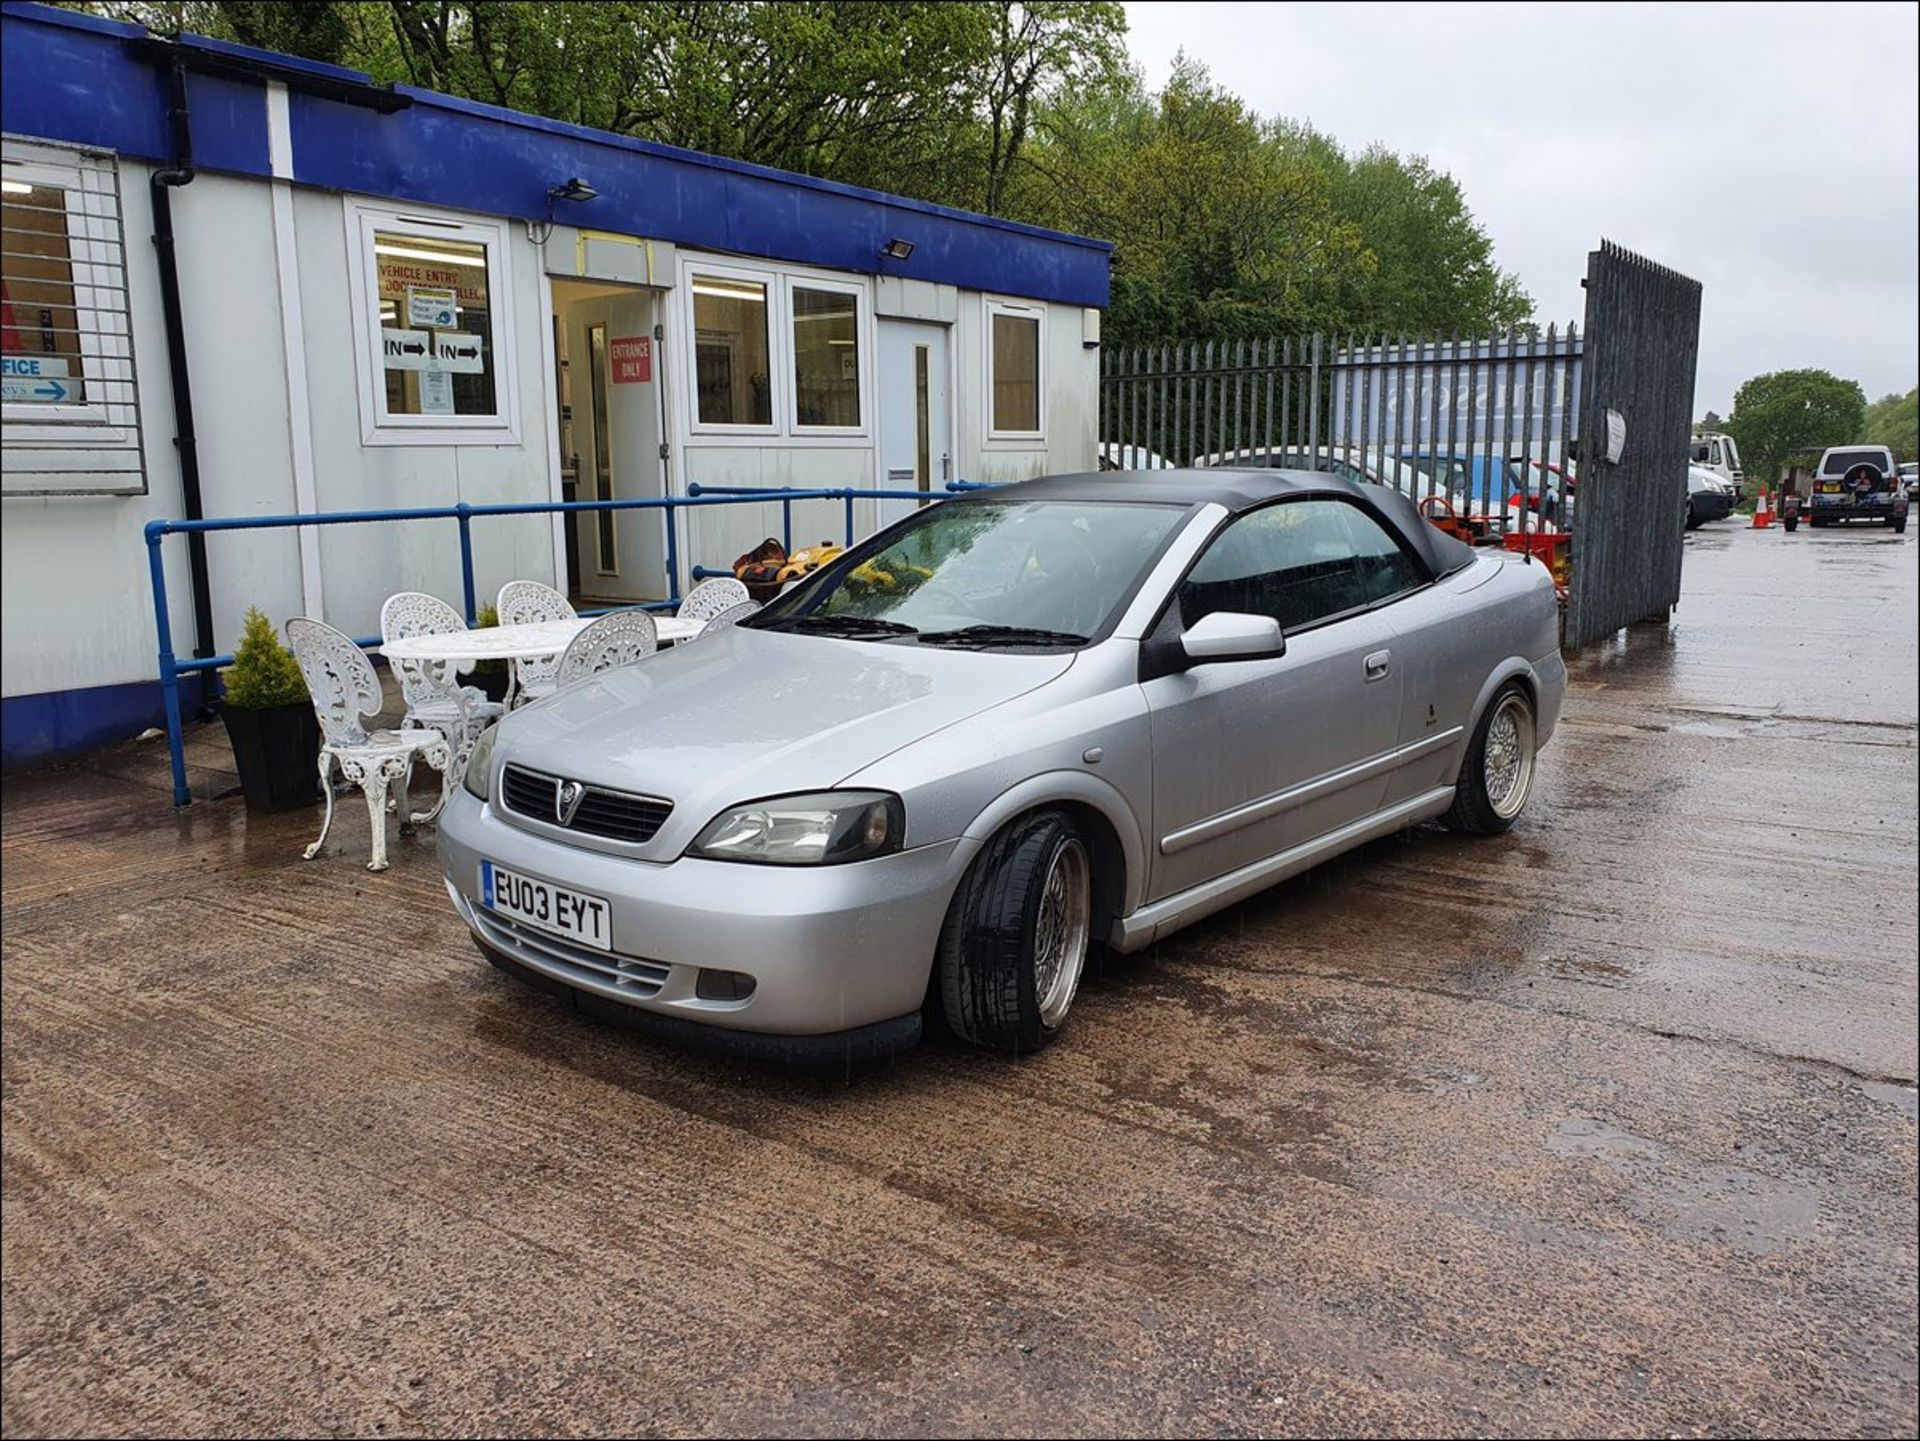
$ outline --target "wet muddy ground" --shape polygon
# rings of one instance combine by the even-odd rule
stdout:
[[[1910,1434],[1916,1430],[1916,545],[1877,532],[1759,533],[1718,525],[1689,539],[1685,599],[1674,620],[1584,655],[1533,806],[1509,837],[1472,843],[1428,827],[1385,841],[1220,915],[1088,986],[1063,1044],[1017,1062],[937,1043],[858,1076],[786,1073],[675,1052],[581,1019],[482,965],[443,899],[428,836],[398,844],[391,874],[366,875],[364,810],[347,806],[335,855],[302,864],[313,816],[252,820],[232,801],[171,813],[164,796],[121,779],[75,773],[8,783],[4,820],[4,1428],[7,1433],[1067,1433]]]

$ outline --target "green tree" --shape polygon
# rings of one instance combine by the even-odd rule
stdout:
[[[1371,333],[1435,333],[1453,328],[1502,329],[1519,324],[1532,314],[1532,302],[1514,277],[1495,266],[1490,238],[1471,215],[1459,185],[1451,176],[1435,171],[1424,157],[1402,157],[1376,145],[1350,160],[1330,141],[1307,147],[1332,181],[1334,206],[1356,228],[1376,264],[1352,276],[1340,299],[1347,325]]]
[[[1079,97],[1050,114],[1029,157],[1033,183],[1019,194],[1015,215],[1110,238],[1116,243],[1113,299],[1106,333],[1116,341],[1174,336],[1240,336],[1298,331],[1339,324],[1341,289],[1372,264],[1356,227],[1338,214],[1326,173],[1285,145],[1280,130],[1212,81],[1205,68],[1181,55],[1168,84],[1158,95],[1146,96],[1137,75],[1128,76],[1109,94]]]
[[[1739,447],[1749,476],[1771,485],[1794,452],[1843,444],[1861,439],[1866,408],[1864,394],[1856,381],[1841,379],[1821,369],[1795,369],[1760,375],[1745,382],[1736,392],[1733,412],[1724,425]]]
[[[1920,459],[1920,389],[1913,389],[1902,395],[1890,393],[1867,407],[1862,433],[1869,442],[1888,446],[1893,450],[1896,460],[1902,463]]]

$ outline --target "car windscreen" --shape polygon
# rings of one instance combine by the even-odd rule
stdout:
[[[778,599],[752,620],[752,627],[878,639],[918,637],[923,643],[950,643],[956,635],[981,644],[1077,644],[1099,633],[1185,513],[1185,507],[1161,504],[1059,500],[1010,501],[966,500],[931,506],[869,548],[852,554],[800,588]]]
[[[1828,476],[1842,476],[1857,465],[1870,464],[1884,472],[1887,467],[1887,457],[1884,451],[1869,449],[1835,451],[1826,456],[1822,463],[1820,474]]]

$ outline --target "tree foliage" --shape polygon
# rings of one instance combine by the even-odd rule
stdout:
[[[1897,461],[1904,463],[1920,459],[1920,389],[1910,389],[1905,395],[1889,394],[1868,406],[1865,413],[1863,434],[1868,442],[1886,445],[1892,449]]]
[[[1380,333],[1482,331],[1524,321],[1532,306],[1513,278],[1500,269],[1456,182],[1419,159],[1372,147],[1354,157],[1309,127],[1260,116],[1183,55],[1164,89],[1151,93],[1124,54],[1125,11],[1110,0],[889,0],[788,0],[774,5],[743,0],[611,0],[566,4],[489,0],[99,0],[82,6],[167,31],[187,30],[363,69],[374,76],[703,151],[1101,237],[1115,242],[1113,300],[1106,329],[1111,340],[1337,331]]]
[[[1864,394],[1856,381],[1841,379],[1822,369],[1799,369],[1768,373],[1748,379],[1736,392],[1733,411],[1724,426],[1740,448],[1747,473],[1771,484],[1796,451],[1815,450],[1862,440],[1866,406]]]

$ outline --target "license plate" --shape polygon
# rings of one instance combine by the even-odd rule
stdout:
[[[491,911],[567,939],[603,951],[611,951],[610,905],[603,899],[517,873],[490,861],[481,860],[481,874],[484,906]]]

